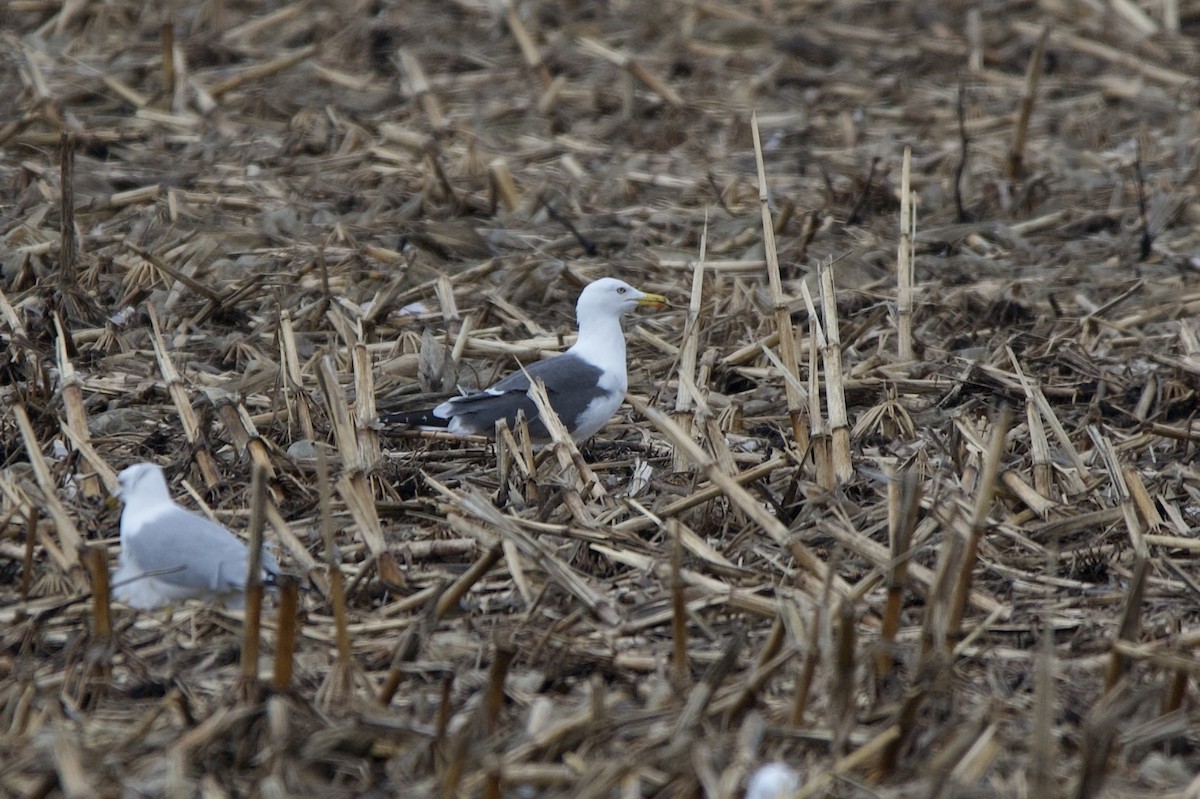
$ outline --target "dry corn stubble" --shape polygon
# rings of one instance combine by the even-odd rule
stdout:
[[[990,5],[842,3],[560,4],[348,4],[214,2],[145,4],[15,1],[4,4],[0,136],[0,427],[5,445],[0,491],[0,795],[109,795],[130,784],[148,793],[322,794],[335,790],[558,796],[736,795],[755,761],[785,760],[804,776],[801,795],[1131,795],[1141,790],[1195,796],[1194,685],[1197,472],[1198,236],[1195,13],[1182,3]],[[115,551],[116,511],[102,502],[116,468],[148,458],[163,464],[235,531],[247,531],[253,464],[267,477],[259,527],[318,591],[301,594],[294,641],[268,593],[259,632],[278,669],[265,701],[230,703],[239,671],[241,617],[188,604],[168,619],[88,602],[79,544]],[[586,281],[612,272],[689,310],[629,319],[633,407],[579,449],[538,461],[515,429],[498,446],[425,435],[380,441],[369,421],[375,410],[421,405],[422,336],[442,343],[458,383],[475,386],[571,343],[573,299]],[[327,480],[302,456],[304,439],[332,447]],[[90,649],[87,629],[108,630],[114,649]]]

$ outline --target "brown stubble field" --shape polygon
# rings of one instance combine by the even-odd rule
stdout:
[[[740,797],[757,766],[779,759],[799,772],[799,797],[1200,797],[1197,708],[1200,482],[1194,459],[1200,363],[1198,2],[520,2],[174,2],[10,0],[0,7],[0,433],[0,796],[293,796]],[[377,413],[420,406],[564,348],[581,286],[607,274],[672,298],[672,309],[627,320],[631,400],[593,441],[530,454],[518,430],[496,444],[377,429]],[[267,593],[252,658],[253,616],[194,603],[143,614],[93,595],[116,559],[119,506],[108,500],[116,470],[144,459],[164,465],[175,497],[243,534],[257,526],[305,591]]]

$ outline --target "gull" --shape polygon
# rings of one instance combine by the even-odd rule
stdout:
[[[120,544],[119,567],[113,578],[113,592],[117,599],[134,608],[150,610],[191,598],[222,602],[229,608],[243,607],[249,555],[248,547],[226,528],[178,505],[171,498],[163,471],[156,463],[138,463],[125,468],[118,476],[119,487],[117,494],[124,504],[120,522]],[[262,556],[264,579],[269,582],[280,570],[272,554],[264,550]]]
[[[392,413],[380,417],[382,424],[416,425],[426,429],[443,428],[456,435],[491,435],[500,418],[513,427],[520,411],[528,421],[530,435],[535,442],[546,443],[550,436],[529,393],[533,379],[542,380],[551,406],[576,442],[582,442],[602,428],[616,413],[628,387],[625,340],[620,318],[637,307],[666,308],[669,304],[662,295],[643,292],[616,278],[602,278],[586,286],[578,298],[576,311],[579,334],[576,343],[562,355],[528,364],[488,388],[447,400],[429,410]]]

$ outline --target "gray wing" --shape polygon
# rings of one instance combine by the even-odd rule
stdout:
[[[574,429],[576,420],[594,399],[606,393],[598,385],[603,371],[590,363],[569,354],[527,365],[524,371],[513,372],[489,388],[450,400],[439,407],[478,434],[490,434],[501,417],[512,423],[520,410],[531,423],[531,434],[536,438],[547,438],[546,430],[538,419],[536,405],[527,394],[530,387],[530,378],[539,378],[544,382],[551,405],[569,429]]]
[[[511,391],[528,391],[530,384],[530,378],[541,378],[549,393],[559,393],[572,392],[594,388],[602,376],[602,369],[572,354],[565,355],[537,361],[511,373],[484,391],[475,393],[503,393]]]
[[[160,581],[183,588],[208,591],[227,592],[244,588],[248,562],[248,550],[243,542],[223,527],[182,508],[174,508],[154,519],[125,540],[126,554],[140,571],[147,572],[165,572],[155,576]],[[264,551],[263,563],[265,570],[275,574],[279,569],[273,557]]]

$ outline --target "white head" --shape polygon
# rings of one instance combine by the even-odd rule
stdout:
[[[605,318],[617,319],[638,306],[646,306],[658,308],[666,307],[669,303],[663,295],[645,293],[622,281],[614,278],[603,278],[588,284],[580,294],[577,304],[577,316],[580,326],[584,326],[586,320]]]
[[[119,487],[116,493],[127,505],[135,496],[140,501],[147,501],[157,499],[165,499],[170,501],[170,494],[162,468],[152,463],[139,463],[130,466],[121,471],[118,476]]]

